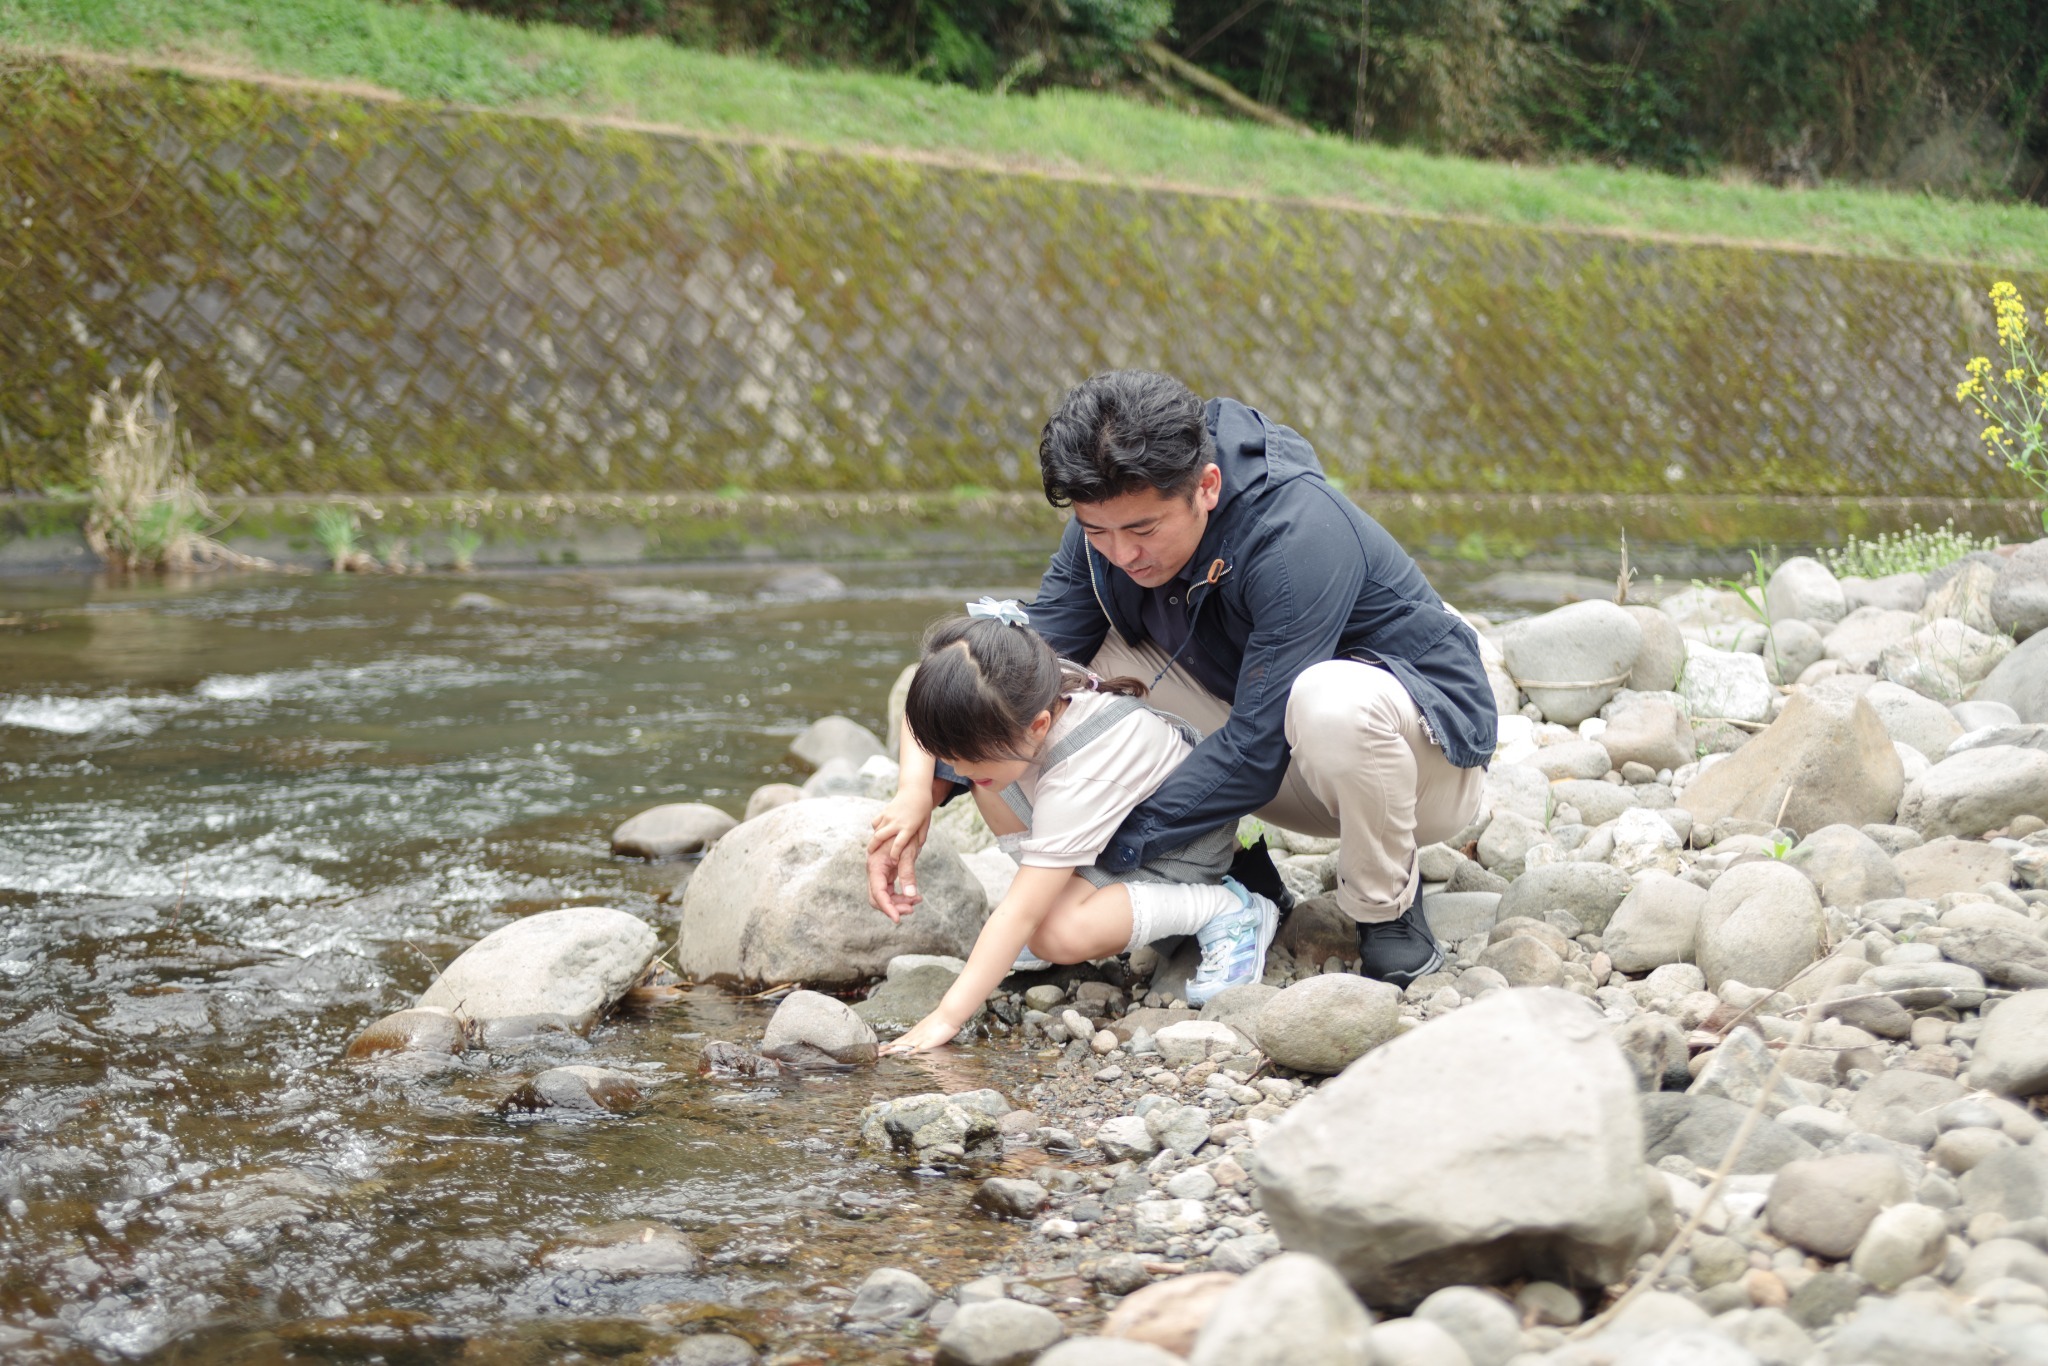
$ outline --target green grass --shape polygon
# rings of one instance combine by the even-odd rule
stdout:
[[[826,147],[882,149],[1024,169],[1352,204],[1498,222],[1799,246],[1850,254],[2048,270],[2048,210],[1841,187],[1789,190],[1575,164],[1525,167],[1356,144],[1334,136],[1299,137],[1248,123],[1190,116],[1112,96],[1065,90],[1002,98],[906,78],[813,70],[552,26],[528,28],[431,4],[393,5],[361,0],[0,0],[0,48],[97,52],[178,65],[221,65],[253,73],[372,85],[406,97],[516,110],[638,120],[709,133],[773,138]]]

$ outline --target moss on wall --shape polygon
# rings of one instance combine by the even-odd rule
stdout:
[[[1103,368],[1138,364],[1177,372],[1202,392],[1236,394],[1304,432],[1355,489],[1994,495],[2009,483],[1945,393],[1956,363],[1988,333],[1983,274],[1969,269],[1421,220],[1317,206],[1116,188],[145,73],[30,62],[0,68],[0,221],[7,224],[0,297],[0,486],[29,491],[84,481],[78,437],[92,389],[156,356],[164,359],[214,490],[413,492],[464,490],[907,490],[1032,487],[1036,428],[1066,385]],[[2038,302],[2048,280],[2018,281]]]

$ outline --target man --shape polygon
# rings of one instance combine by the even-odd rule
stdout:
[[[1177,380],[1147,371],[1113,371],[1071,389],[1043,430],[1038,457],[1047,500],[1074,512],[1030,610],[1030,623],[1062,654],[1105,676],[1132,674],[1151,685],[1149,702],[1190,722],[1206,736],[1159,790],[1127,816],[1098,863],[1111,872],[1125,871],[1249,812],[1287,830],[1339,837],[1337,905],[1357,923],[1362,972],[1403,987],[1443,962],[1418,906],[1417,847],[1451,837],[1475,817],[1496,735],[1496,709],[1473,631],[1445,606],[1398,543],[1326,481],[1312,448],[1298,433],[1229,398],[1204,402]],[[895,868],[870,869],[885,887]]]

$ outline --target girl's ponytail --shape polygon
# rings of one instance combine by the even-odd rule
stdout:
[[[1100,677],[1091,671],[1079,669],[1066,661],[1061,661],[1062,673],[1061,692],[1091,691],[1143,699],[1149,691],[1145,683],[1132,676]]]

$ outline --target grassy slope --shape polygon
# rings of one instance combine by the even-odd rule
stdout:
[[[1177,184],[1505,222],[1796,245],[1847,253],[2048,270],[2048,210],[1834,187],[1794,192],[1579,165],[1524,167],[1353,144],[1337,137],[1298,137],[1246,123],[1191,117],[1118,98],[1070,91],[1004,99],[899,77],[816,71],[549,26],[527,28],[439,7],[351,0],[0,0],[0,46],[32,50],[84,50],[180,63],[213,63],[274,75],[366,83],[409,97],[529,111],[626,118],[715,133],[770,137],[823,146],[885,148],[1064,173]]]

